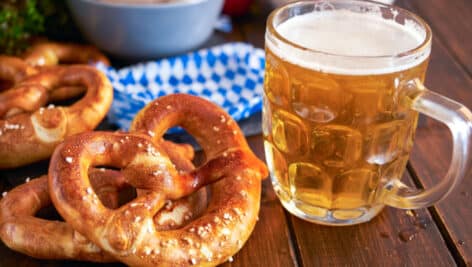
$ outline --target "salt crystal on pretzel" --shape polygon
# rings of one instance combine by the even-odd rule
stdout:
[[[12,249],[36,258],[47,259],[67,259],[82,260],[98,262],[107,262],[116,261],[113,257],[109,255],[89,241],[67,224],[65,222],[48,220],[34,217],[35,213],[42,208],[50,205],[51,203],[48,192],[47,183],[47,174],[38,178],[30,181],[15,188],[5,195],[0,204],[0,237],[5,244]],[[118,205],[118,190],[125,187],[124,179],[118,172],[110,170],[106,172],[96,171],[91,172],[92,181],[98,184],[97,189],[98,194],[105,205],[111,208],[116,208]]]
[[[2,133],[0,137],[0,169],[17,167],[48,158],[52,153],[57,144],[66,137],[77,133],[94,129],[105,116],[111,104],[113,96],[113,90],[108,80],[101,72],[90,66],[77,66],[66,67],[53,67],[24,79],[13,88],[4,92],[0,92],[0,129]],[[59,107],[50,105],[46,110],[38,108],[49,101],[49,93],[59,87],[65,85],[79,85],[86,88],[85,95],[78,101],[69,107]],[[12,130],[10,125],[22,125],[18,129]],[[30,92],[28,96],[36,96],[25,99],[25,92]],[[36,106],[39,110],[30,110]]]
[[[42,208],[51,204],[47,186],[47,176],[45,175],[37,179],[30,180],[29,176],[25,183],[15,188],[8,194],[4,192],[2,201],[0,201],[0,237],[5,244],[12,249],[36,258],[47,259],[64,259],[103,262],[117,261],[64,222],[47,220],[34,217],[35,213]],[[167,230],[181,227],[200,214],[206,206],[206,190],[201,190],[183,199],[176,200],[171,211],[163,210],[154,216],[154,220],[160,222],[159,230]],[[96,189],[96,194],[105,206],[112,209],[117,208],[119,204],[118,192],[127,187],[123,176],[117,171],[108,170],[104,168],[96,168],[89,171],[91,186]],[[179,169],[190,171],[194,168],[191,162],[193,158],[193,150],[187,145],[182,145],[164,141],[161,146],[166,150],[170,150],[174,158],[170,159],[176,163]],[[182,215],[174,210],[191,210],[195,213],[182,219]],[[93,189],[89,186],[86,190],[87,196],[92,194]],[[136,217],[134,221],[139,221],[141,217]],[[95,197],[93,201],[99,202]],[[87,199],[84,195],[83,202]]]
[[[126,134],[125,139],[130,142],[119,143],[124,134],[100,133],[86,133],[67,139],[55,152],[51,160],[49,185],[52,199],[59,212],[74,228],[100,247],[124,263],[134,266],[154,266],[217,265],[231,258],[240,249],[251,233],[257,220],[260,205],[261,179],[267,177],[267,168],[252,152],[236,123],[222,124],[216,134],[211,127],[226,112],[207,101],[197,97],[179,94],[162,97],[146,106],[137,116],[131,127],[131,131],[143,134]],[[112,211],[102,205],[81,200],[82,193],[89,183],[85,169],[102,164],[107,164],[124,169],[124,174],[132,185],[149,191],[117,210]],[[136,144],[140,142],[157,146],[167,129],[177,125],[181,126],[194,136],[204,150],[207,162],[193,172],[181,174],[177,172],[165,158],[165,153],[153,154],[145,153]],[[211,181],[211,198],[207,209],[200,217],[182,228],[169,231],[159,231],[152,216],[164,207],[167,200],[173,200],[190,193]],[[73,154],[79,159],[68,165],[63,158]],[[153,142],[149,138],[148,131],[154,131]],[[152,174],[158,170],[163,172],[157,178]],[[96,150],[98,145],[104,152],[97,155]],[[137,215],[141,218],[138,223],[133,220]],[[80,220],[76,217],[80,215],[88,220]],[[140,208],[147,204],[151,209]],[[222,140],[218,144],[213,140]]]

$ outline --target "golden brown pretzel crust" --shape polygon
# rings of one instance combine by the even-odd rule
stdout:
[[[49,92],[60,86],[84,86],[87,90],[84,97],[69,107],[54,107],[42,108],[30,113],[21,106],[10,106],[2,113],[11,115],[13,109],[15,115],[0,118],[0,169],[17,167],[43,159],[49,158],[57,144],[67,136],[94,129],[105,116],[111,104],[113,96],[113,90],[107,78],[99,71],[92,67],[78,65],[67,67],[52,67],[41,73],[28,77],[13,88],[1,94],[8,94],[22,88],[28,88],[41,95],[40,88],[45,88]],[[44,99],[38,96],[39,102],[44,103]]]
[[[168,201],[165,206],[165,208],[160,210],[153,218],[155,223],[156,229],[161,230],[166,230],[177,229],[187,224],[202,214],[206,208],[208,203],[207,196],[207,192],[206,188],[201,188],[200,190],[190,195],[174,201]],[[191,161],[194,159],[194,150],[192,146],[188,144],[179,144],[168,141],[162,140],[160,146],[164,150],[178,170],[182,172],[189,172],[196,169]],[[138,190],[138,195],[145,192]]]
[[[30,66],[20,58],[0,55],[0,81],[2,82],[0,90],[0,118],[10,116],[22,111],[31,111],[38,108],[47,101],[46,89],[39,86],[29,87],[21,87],[14,90],[7,90],[9,89],[17,84],[26,77],[37,73],[36,69]]]
[[[88,45],[70,44],[50,42],[45,42],[36,44],[30,47],[24,57],[27,63],[32,66],[52,66],[57,65],[60,63],[68,63],[83,64],[96,63],[100,62],[108,66],[110,65],[109,59],[96,48],[96,47]]]
[[[241,248],[248,238],[255,225],[259,211],[261,186],[259,181],[267,176],[267,168],[250,150],[237,124],[220,108],[200,98],[181,94],[163,97],[147,105],[137,116],[132,126],[132,131],[142,132],[143,134],[113,135],[109,133],[86,133],[69,138],[57,148],[52,157],[49,172],[49,186],[52,200],[59,212],[74,228],[100,247],[121,261],[132,266],[181,266],[188,265],[211,266],[224,262]],[[82,197],[94,199],[94,193],[90,197],[86,194],[89,184],[86,172],[89,166],[107,164],[124,169],[124,174],[135,187],[150,190],[147,195],[142,195],[133,201],[113,211],[90,201],[82,201]],[[196,138],[204,150],[207,160],[203,166],[190,173],[176,173],[157,144],[144,136],[149,134],[158,142],[168,127],[181,125]],[[153,215],[163,207],[166,199],[175,199],[188,194],[210,182],[215,182],[211,187],[212,193],[208,208],[200,217],[182,228],[170,231],[159,231],[154,224]],[[77,220],[78,215],[85,220]]]
[[[37,73],[37,70],[29,65],[21,59],[19,58],[8,56],[0,55],[0,80],[6,80],[12,82],[12,84],[16,84],[22,80],[26,77]]]
[[[42,208],[52,204],[50,200],[46,175],[19,186],[9,192],[0,202],[0,237],[5,244],[12,249],[36,258],[47,259],[66,259],[99,262],[117,261],[77,232],[67,223],[58,221],[51,221],[34,217],[35,213]],[[164,230],[180,227],[193,218],[199,215],[206,206],[206,193],[203,189],[188,197],[178,200],[167,208],[160,211],[154,218],[159,227]],[[89,173],[91,185],[95,189],[100,200],[107,207],[113,209],[119,207],[119,191],[128,186],[120,172],[99,168],[101,169],[92,169]],[[180,145],[164,140],[163,145],[165,151],[171,151],[178,157],[170,159],[180,171],[190,171],[194,169],[191,162],[194,154],[192,148],[185,145]],[[185,210],[192,211],[193,215],[185,214]]]
[[[38,109],[46,104],[48,100],[48,94],[47,89],[40,85],[29,85],[27,86],[17,86],[14,88],[0,93],[0,118],[7,118],[21,113],[28,112],[32,112]]]
[[[0,91],[4,90],[9,89],[17,84],[23,80],[27,77],[38,73],[39,69],[29,65],[22,59],[14,57],[8,56],[0,55]],[[49,100],[56,101],[64,100],[79,95],[85,91],[85,88],[81,87],[73,86],[68,86],[66,87],[61,87],[49,92]],[[16,89],[16,94],[20,96],[25,94]],[[41,70],[42,71],[48,70],[44,66]],[[27,101],[26,96],[21,100]]]
[[[15,188],[6,195],[0,203],[0,237],[5,244],[12,249],[36,258],[47,259],[66,259],[81,260],[99,262],[107,262],[116,261],[114,258],[89,241],[65,222],[47,220],[34,217],[35,213],[44,207],[51,205],[48,188],[47,187],[47,174],[38,178],[30,181]],[[91,181],[96,184],[97,193],[101,200],[107,207],[114,208],[118,207],[118,191],[125,186],[124,178],[116,171],[107,170],[103,172],[97,169],[91,171]]]

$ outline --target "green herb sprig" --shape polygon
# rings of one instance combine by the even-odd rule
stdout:
[[[13,55],[21,53],[30,43],[32,37],[41,35],[53,40],[68,41],[74,41],[81,40],[80,34],[70,18],[69,12],[63,0],[2,0],[0,4],[0,53]]]

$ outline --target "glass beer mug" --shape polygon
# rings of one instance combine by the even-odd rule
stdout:
[[[429,26],[419,17],[403,9],[368,1],[346,0],[301,1],[285,5],[273,11],[268,20],[266,31],[266,71],[264,85],[263,129],[265,150],[273,186],[283,206],[294,215],[309,221],[330,225],[348,225],[368,221],[379,213],[385,205],[407,209],[426,207],[442,199],[457,186],[470,167],[471,131],[472,113],[462,105],[426,89],[423,84],[431,49],[432,34]],[[453,134],[453,153],[450,168],[443,180],[427,190],[412,190],[400,182],[411,150],[419,112],[445,123]]]

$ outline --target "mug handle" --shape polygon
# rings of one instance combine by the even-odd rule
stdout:
[[[421,81],[416,79],[406,83],[400,92],[407,98],[401,98],[407,99],[409,107],[414,110],[422,113],[447,125],[452,135],[453,146],[451,163],[445,176],[439,183],[428,189],[422,190],[412,189],[397,181],[387,186],[388,192],[384,199],[384,203],[390,206],[405,209],[412,209],[421,208],[433,205],[444,198],[459,185],[461,181],[470,169],[472,162],[471,158],[472,146],[472,114],[470,110],[463,105],[441,95],[426,89]]]

